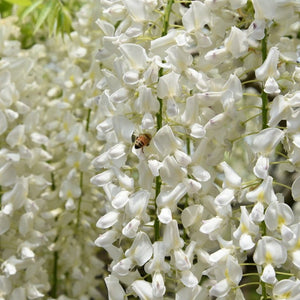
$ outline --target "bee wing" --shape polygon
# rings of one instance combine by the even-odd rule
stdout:
[[[136,140],[138,136],[134,133],[133,133],[131,137],[132,144],[133,143],[136,141]]]

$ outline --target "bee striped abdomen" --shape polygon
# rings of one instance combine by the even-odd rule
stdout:
[[[151,135],[149,134],[143,134],[139,135],[136,139],[135,144],[135,149],[140,149],[144,147],[144,146],[148,146],[151,140]]]

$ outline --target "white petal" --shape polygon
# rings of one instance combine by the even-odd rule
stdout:
[[[257,0],[252,0],[253,5],[254,7],[255,13],[254,18],[260,20],[267,19],[272,20],[275,16],[276,6],[277,8],[276,2],[271,1]]]
[[[284,136],[284,132],[281,130],[277,128],[266,128],[259,133],[254,135],[253,136],[252,148],[255,153],[263,153],[267,155],[273,150],[275,150],[275,149],[277,145],[281,140]]]
[[[12,275],[16,274],[17,270],[15,264],[13,262],[5,261],[1,264],[2,273],[3,272],[6,277],[8,277]]]
[[[174,153],[177,148],[180,147],[180,142],[176,139],[170,126],[169,125],[165,125],[160,129],[159,130],[153,138],[153,143],[157,150],[159,155],[163,156],[164,157],[172,153]]]
[[[183,182],[185,185],[187,189],[187,193],[190,195],[191,195],[198,192],[201,188],[202,187],[201,183],[195,180],[187,178],[185,178]]]
[[[90,180],[91,183],[96,185],[100,187],[112,181],[112,180],[114,176],[114,172],[111,170],[107,170],[103,172],[92,177]]]
[[[27,259],[34,258],[35,256],[34,252],[28,247],[22,247],[21,252],[21,259]]]
[[[277,280],[276,278],[276,274],[274,269],[272,265],[271,264],[267,264],[269,265],[266,265],[263,271],[263,273],[261,277],[261,280],[265,282],[270,284],[274,284]]]
[[[200,30],[202,29],[202,27],[210,22],[210,13],[208,7],[204,3],[200,2],[192,2],[189,8],[184,15],[183,14],[182,21],[184,26],[188,32]]]
[[[112,276],[114,275],[110,275],[104,279],[105,283],[107,287],[109,299],[116,300],[123,300],[125,296],[125,293],[117,278],[118,277]]]
[[[20,145],[24,143],[26,138],[25,131],[25,126],[23,125],[19,125],[14,128],[14,129],[10,131],[6,138],[6,141],[12,148],[16,146],[16,145]]]
[[[247,36],[246,32],[241,30],[234,26],[231,29],[230,35],[228,37],[225,41],[224,44],[226,49],[232,54],[234,58],[238,58],[242,56],[246,53],[248,49],[248,45]]]
[[[135,218],[125,225],[125,226],[122,230],[122,234],[127,237],[130,238],[134,238],[136,235],[140,224],[140,220],[136,218]]]
[[[30,136],[32,141],[37,144],[41,145],[45,145],[47,144],[49,139],[48,138],[48,137],[42,134],[35,132],[33,134],[32,132]]]
[[[10,219],[7,215],[2,212],[4,211],[0,211],[0,235],[4,234],[10,227]]]
[[[208,234],[216,230],[217,229],[219,229],[222,223],[223,219],[217,216],[217,217],[212,218],[208,220],[203,220],[203,224],[200,228],[200,231],[203,233]]]
[[[247,0],[230,0],[230,2],[232,9],[235,9],[233,10],[243,7],[247,2]]]
[[[176,160],[178,164],[184,167],[185,167],[189,164],[191,163],[191,157],[185,153],[181,151],[177,150],[176,150],[174,154]]]
[[[32,212],[28,212],[28,213],[23,214],[20,219],[19,224],[19,231],[23,237],[24,236],[28,233],[28,232],[32,230],[33,226],[34,217]]]
[[[225,174],[225,181],[226,187],[233,188],[239,188],[241,185],[242,180],[240,176],[225,162],[223,162],[220,164],[223,168],[223,170]]]
[[[230,254],[230,249],[224,248],[222,248],[218,250],[213,253],[209,256],[209,261],[211,264],[215,264],[219,262],[225,258]]]
[[[116,115],[118,116],[114,116],[112,121],[114,130],[117,136],[121,138],[124,142],[125,141],[129,143],[132,143],[132,135],[134,131],[135,127],[135,126],[132,121],[125,117],[121,115]]]
[[[167,114],[169,117],[173,117],[177,115],[179,111],[178,106],[176,102],[173,98],[169,98],[167,101],[167,111],[166,109]]]
[[[223,297],[227,295],[230,289],[230,287],[228,281],[225,279],[222,280],[218,282],[214,285],[212,287],[209,292],[210,295],[212,296],[219,297]]]
[[[133,217],[142,216],[143,212],[146,210],[150,196],[150,194],[148,191],[144,190],[139,190],[139,191],[130,196],[129,201],[127,204],[126,209],[126,214]]]
[[[7,121],[5,114],[1,111],[0,112],[0,135],[4,133],[7,129],[8,126]]]
[[[202,215],[203,211],[203,207],[200,205],[191,205],[183,210],[181,216],[182,223],[185,228],[186,228],[201,220]]]
[[[147,57],[145,49],[141,46],[137,44],[129,43],[125,44],[120,45],[120,49],[122,54],[123,54],[125,59],[128,61],[132,68],[133,69],[138,71],[142,70],[146,67]],[[124,0],[126,1],[124,2],[128,4],[129,1],[131,1],[134,6],[134,10],[136,11],[138,2],[142,3],[142,1],[135,2],[131,0]]]
[[[118,180],[121,187],[126,189],[129,190],[133,190],[134,186],[134,179],[125,174],[125,173],[117,171],[117,175],[116,175]]]
[[[121,103],[127,101],[129,97],[129,91],[125,88],[120,88],[112,94],[109,98],[113,103]]]
[[[173,156],[168,156],[164,159],[162,167],[160,169],[160,174],[162,181],[166,183],[171,186],[174,186],[183,181],[184,176],[185,178],[186,173],[184,169],[180,167]]]
[[[168,206],[171,207],[175,204],[185,195],[187,190],[184,184],[182,183],[178,183],[175,188],[171,189],[172,190],[161,191],[157,198],[157,205],[160,207],[164,207]]]
[[[230,204],[234,199],[234,190],[227,188],[226,188],[215,198],[215,202],[217,205],[224,206]]]
[[[27,292],[27,296],[29,299],[33,299],[40,298],[44,296],[45,295],[40,292],[39,292],[36,286],[32,284],[28,284],[27,289],[26,287]]]
[[[200,293],[202,289],[199,285],[198,285],[193,288],[189,288],[185,287],[180,289],[176,294],[176,300],[180,300],[193,299],[191,300],[197,299],[197,297]]]
[[[295,266],[299,269],[300,267],[300,250],[295,250],[297,251],[293,251],[292,254],[292,261]]]
[[[112,267],[112,270],[118,274],[122,276],[126,276],[129,272],[129,271],[134,265],[132,258],[129,257],[129,258],[122,259],[122,260]]]
[[[282,91],[279,88],[278,84],[274,78],[272,77],[268,77],[268,78],[264,86],[264,91],[268,94],[273,94],[271,95],[278,94]]]
[[[138,83],[139,77],[139,73],[137,71],[131,70],[124,73],[123,78],[124,83],[128,85],[136,85]]]
[[[163,99],[166,98],[170,99],[174,98],[180,94],[180,86],[179,81],[180,75],[172,71],[172,72],[169,73],[159,78],[158,86],[157,89],[157,93],[158,97]]]
[[[103,229],[108,228],[112,226],[119,221],[118,220],[119,212],[113,211],[112,211],[106,214],[99,219],[96,224],[96,227],[101,228]]]
[[[266,59],[262,65],[257,69],[255,71],[256,78],[263,81],[267,79],[269,77],[273,77],[277,78],[279,74],[278,69],[277,71],[277,66],[279,59],[280,52],[279,52],[278,48],[274,47],[272,47],[269,51],[268,55]]]
[[[158,217],[161,223],[165,224],[169,224],[167,223],[171,222],[172,218],[172,213],[170,209],[168,208],[162,208],[160,214],[159,213]]]
[[[292,185],[292,195],[294,200],[296,201],[300,201],[300,176],[296,178]]]
[[[165,294],[166,290],[163,277],[160,272],[155,272],[154,276],[153,274],[152,287],[154,297],[161,297]]]
[[[150,283],[143,280],[137,280],[133,282],[131,286],[134,291],[138,296],[141,299],[145,299],[143,300],[150,299],[154,299],[153,294],[152,287]]]
[[[197,278],[191,271],[187,270],[183,271],[182,270],[182,275],[180,279],[181,282],[187,287],[191,288],[195,287],[198,283],[198,279]]]
[[[148,164],[149,168],[150,169],[153,176],[158,176],[159,174],[159,169],[161,168],[162,164],[162,163],[157,160],[148,160]]]
[[[246,251],[252,249],[255,245],[252,240],[251,236],[247,234],[242,234],[240,239],[239,244],[241,248],[241,250]]]
[[[226,60],[227,57],[229,56],[226,48],[218,48],[220,49],[215,49],[207,52],[204,57],[206,61],[213,64],[217,64],[221,63]]]
[[[192,174],[198,181],[203,182],[204,182],[208,181],[211,177],[210,173],[200,166],[196,166],[192,167]]]
[[[172,220],[172,221],[167,224],[166,224],[163,236],[163,241],[166,251],[171,251],[169,250],[177,249],[183,247],[184,243],[181,237],[180,236],[177,222],[176,220]]]
[[[115,209],[119,209],[125,206],[129,200],[129,196],[130,192],[126,190],[122,190],[116,195],[112,201],[112,205]]]
[[[251,220],[258,223],[264,220],[264,208],[262,203],[260,202],[259,202],[255,204],[249,216]]]
[[[125,145],[120,143],[120,144],[115,145],[109,149],[108,153],[110,158],[114,160],[118,159],[126,155],[125,148],[126,150],[126,146]]]
[[[10,298],[10,300],[27,300],[26,293],[26,291],[24,287],[18,287],[20,288],[15,288],[12,292]]]
[[[191,264],[187,256],[183,251],[182,249],[177,249],[179,250],[174,250],[174,255],[175,265],[177,269],[181,271],[188,270],[191,268]]]
[[[131,256],[133,258],[137,265],[141,266],[145,264],[151,257],[153,252],[152,244],[147,234],[143,232],[139,232],[136,237],[131,247],[124,253],[127,257]]]
[[[112,244],[118,237],[118,232],[114,230],[108,230],[97,238],[94,243],[95,243],[96,246],[101,247]]]
[[[142,124],[141,127],[146,130],[149,130],[153,128],[155,124],[154,121],[153,117],[151,113],[145,113],[142,120]]]
[[[195,138],[203,138],[205,136],[206,132],[203,126],[197,123],[194,124],[190,127],[191,131],[190,135]]]
[[[259,178],[264,179],[268,176],[269,163],[269,159],[268,157],[260,156],[257,161],[255,167],[253,169],[254,174]]]
[[[295,238],[296,236],[292,230],[288,227],[286,225],[282,225],[281,230],[282,239],[286,242],[287,242]]]
[[[265,20],[261,20],[255,19],[250,25],[247,30],[248,32],[248,37],[252,39],[258,40],[262,40],[263,39],[265,34],[264,32],[266,24]]]

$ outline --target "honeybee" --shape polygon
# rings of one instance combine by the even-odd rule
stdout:
[[[143,147],[148,146],[151,140],[152,136],[149,134],[148,134],[144,133],[146,134],[141,134],[136,138],[135,143],[135,149],[142,149],[143,152]]]

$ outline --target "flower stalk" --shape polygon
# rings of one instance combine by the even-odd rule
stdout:
[[[262,117],[262,129],[264,129],[268,127],[268,97],[263,88],[262,91],[261,95],[262,103],[262,113],[261,111]],[[262,62],[264,62],[266,60],[267,56],[267,37],[268,39],[267,29],[265,29],[264,36],[261,43],[262,51]]]

